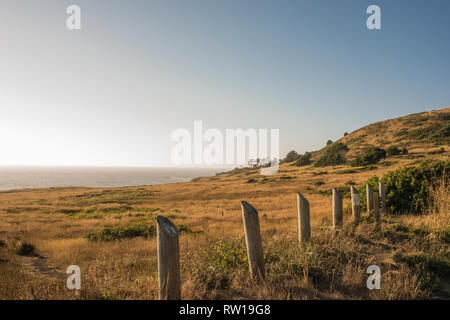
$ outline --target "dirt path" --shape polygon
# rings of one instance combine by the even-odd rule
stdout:
[[[23,262],[24,270],[30,273],[42,275],[53,279],[62,280],[67,278],[67,275],[61,272],[56,268],[49,265],[48,260],[45,256],[37,255],[35,256],[23,257]]]

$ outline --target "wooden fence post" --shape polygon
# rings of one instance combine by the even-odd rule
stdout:
[[[174,224],[168,219],[162,216],[157,216],[157,240],[158,262],[159,284],[159,300],[179,300],[181,296],[180,263],[179,260],[179,236],[178,231]]]
[[[310,239],[311,232],[310,227],[310,206],[308,201],[304,196],[299,193],[297,193],[298,207],[298,215],[299,233],[299,237],[300,243],[304,243],[309,241]]]
[[[380,213],[380,198],[378,194],[375,194],[373,200],[373,207],[374,207],[373,211],[373,215],[376,221],[377,229],[380,225],[381,220]]]
[[[342,197],[338,191],[336,190],[338,189],[333,188],[332,191],[332,198],[333,218],[333,227],[336,228],[341,227],[343,222],[343,210]]]
[[[351,186],[351,193],[352,211],[352,215],[355,223],[358,224],[360,221],[360,196],[358,191],[355,187]]]
[[[380,180],[379,183],[379,188],[380,206],[380,213],[381,215],[385,215],[387,214],[386,205],[386,190],[384,185]]]
[[[366,184],[366,190],[367,208],[367,214],[370,215],[372,214],[373,208],[373,189],[371,185],[370,184]]]
[[[241,203],[243,218],[247,250],[250,272],[252,278],[257,279],[264,279],[265,277],[264,259],[262,245],[259,222],[258,213],[248,202],[242,201]]]

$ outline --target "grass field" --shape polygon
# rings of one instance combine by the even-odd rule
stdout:
[[[102,189],[88,188],[60,188],[0,191],[0,299],[157,299],[157,272],[155,220],[158,215],[166,216],[176,224],[180,231],[182,290],[182,299],[422,299],[450,298],[450,226],[448,185],[434,192],[439,206],[425,215],[383,215],[381,230],[376,230],[374,222],[364,212],[362,224],[354,226],[351,222],[349,209],[344,210],[344,227],[337,235],[331,231],[331,188],[363,184],[370,177],[426,159],[449,159],[449,145],[439,139],[432,143],[426,143],[419,139],[414,142],[405,140],[409,153],[390,157],[372,166],[355,168],[347,164],[318,168],[312,165],[297,167],[284,163],[275,176],[260,176],[257,168],[198,179],[194,182],[152,186]],[[259,211],[267,276],[266,282],[258,284],[251,281],[249,277],[240,204],[241,199],[247,201]],[[299,191],[310,201],[311,213],[312,241],[308,246],[298,246],[296,195]],[[365,269],[372,264],[378,265],[383,273],[381,290],[367,290]],[[66,268],[70,265],[80,265],[82,278],[81,291],[71,291],[66,288]],[[361,131],[344,136],[345,142],[355,138],[361,145],[376,142],[361,140]],[[344,198],[344,209],[350,201]],[[396,133],[389,131],[392,138]]]

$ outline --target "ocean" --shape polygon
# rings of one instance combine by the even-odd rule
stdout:
[[[193,178],[205,176],[212,176],[217,173],[229,170],[225,168],[210,168],[206,169],[190,168],[126,168],[122,167],[118,168],[106,167],[0,167],[0,190],[8,190],[30,188],[69,187],[119,187],[132,186],[155,185],[191,181]]]

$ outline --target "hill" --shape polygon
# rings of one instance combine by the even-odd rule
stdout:
[[[377,147],[386,148],[390,146],[396,146],[400,148],[406,148],[414,153],[417,152],[431,152],[450,145],[450,107],[442,109],[408,115],[371,124],[354,131],[346,135],[333,143],[343,143],[349,148],[348,155],[349,159],[353,158],[357,155],[362,153],[366,149],[370,147]],[[324,154],[330,145],[312,154],[316,158]]]
[[[428,150],[433,150],[440,146],[450,145],[450,107],[443,109],[413,114],[397,118],[374,123],[359,129],[345,136],[339,140],[348,146],[352,153],[356,153],[366,147],[371,146],[375,146],[386,147],[390,145],[395,145],[401,147],[405,147],[414,152]]]

